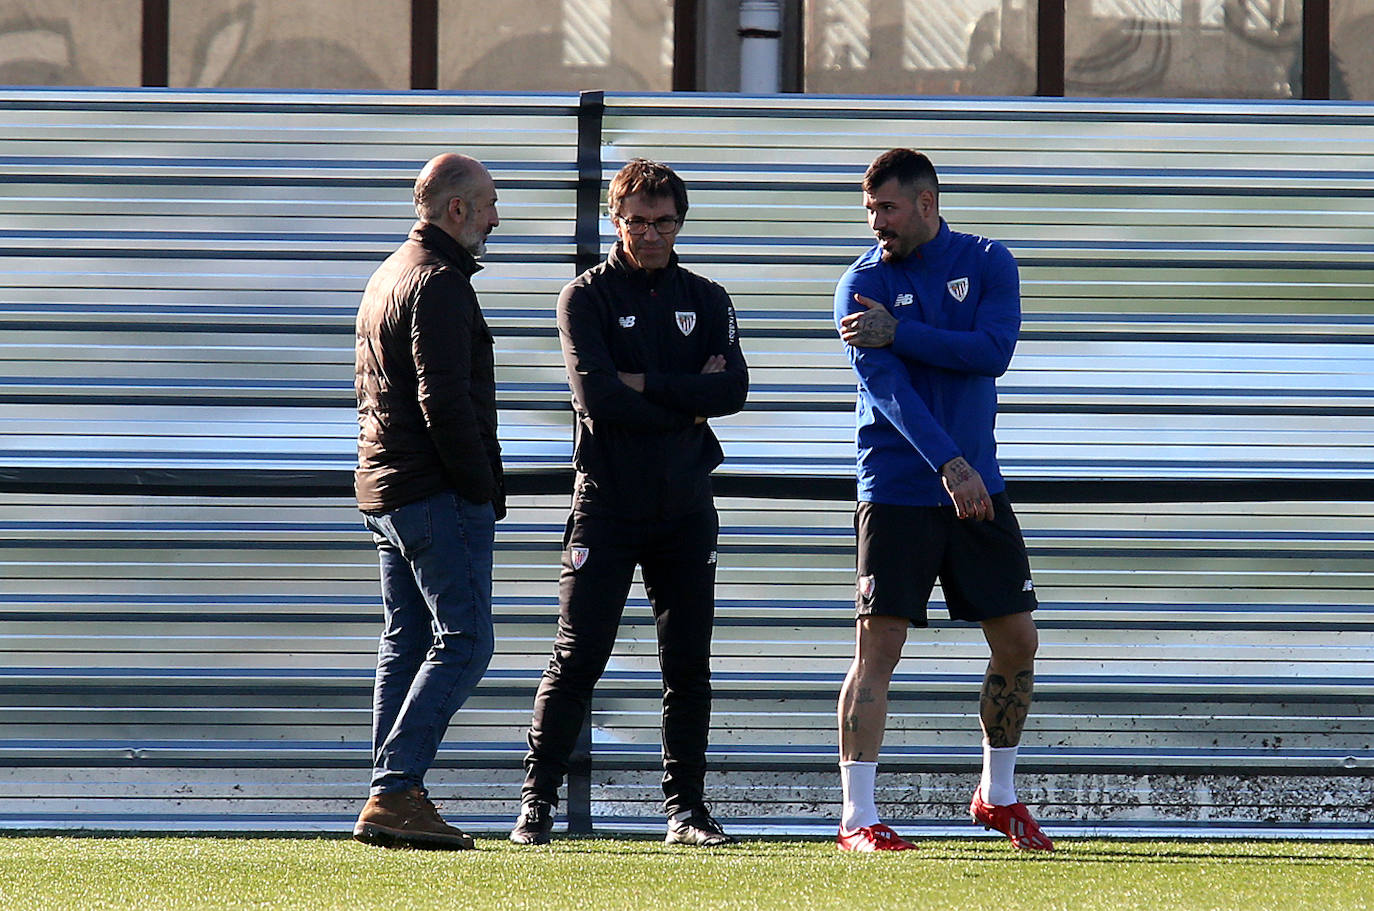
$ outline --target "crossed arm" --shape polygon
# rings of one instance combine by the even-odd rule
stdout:
[[[646,375],[642,373],[629,373],[622,371],[616,371],[621,382],[635,391],[641,393],[645,392],[645,383]],[[726,362],[725,356],[717,354],[709,357],[700,371],[700,375],[713,375],[725,372]],[[694,420],[696,424],[704,423],[708,418],[702,415],[695,415]]]
[[[840,338],[851,348],[853,362],[862,382],[868,385],[861,362],[884,361],[885,357],[898,358],[898,353],[892,349],[897,336],[898,321],[883,305],[856,292],[852,299],[864,308],[845,315],[839,321]],[[960,519],[989,520],[994,517],[994,508],[982,477],[960,453],[938,464],[938,473]],[[934,419],[924,407],[916,408],[909,404],[895,409],[903,418],[923,420],[934,426]],[[900,419],[892,421],[910,439],[909,420]],[[913,439],[913,443],[924,456],[928,452]],[[887,363],[885,373],[894,373],[894,365]],[[963,358],[961,354],[953,359],[962,364]],[[948,357],[945,363],[936,365],[950,367]],[[892,398],[914,397],[901,394]],[[869,349],[861,355],[858,349]],[[1003,364],[998,373],[1006,369]]]

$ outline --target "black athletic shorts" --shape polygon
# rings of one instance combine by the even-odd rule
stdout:
[[[988,522],[956,519],[954,506],[905,506],[861,501],[856,508],[857,560],[856,610],[859,616],[877,615],[906,617],[914,627],[928,626],[927,606],[935,581],[939,578],[950,617],[972,623],[1036,609],[1037,604],[1026,549],[1018,522],[1005,492],[992,495],[994,518]]]

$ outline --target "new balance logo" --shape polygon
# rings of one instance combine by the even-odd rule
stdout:
[[[909,306],[914,302],[914,296],[910,293],[903,293],[896,296],[894,303],[893,308]]]
[[[1028,579],[1024,581],[1023,588],[1023,592],[1029,592],[1034,591],[1034,584],[1032,579]]]
[[[626,329],[634,327],[637,318],[633,315],[629,315],[627,316],[623,316],[618,319],[619,324],[621,327]]]

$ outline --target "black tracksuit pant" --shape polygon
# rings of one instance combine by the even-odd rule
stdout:
[[[671,520],[633,520],[579,512],[575,506],[565,530],[560,587],[560,615],[552,657],[536,694],[522,797],[555,803],[592,694],[610,658],[635,568],[638,563],[655,619],[663,690],[664,809],[669,815],[702,805],[711,702],[709,659],[713,620],[718,514],[709,502],[702,510]]]

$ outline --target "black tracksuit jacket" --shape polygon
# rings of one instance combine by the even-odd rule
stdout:
[[[676,518],[711,505],[710,473],[723,459],[722,449],[709,424],[695,420],[733,414],[744,406],[748,388],[748,368],[740,348],[736,318],[729,296],[722,287],[679,266],[675,253],[666,267],[651,273],[631,266],[618,243],[605,262],[587,271],[564,288],[557,307],[557,324],[576,417],[574,456],[576,475],[574,510],[638,520]],[[618,372],[645,374],[645,392],[637,392],[618,378]],[[703,375],[700,370],[712,354],[726,357],[725,372]]]

